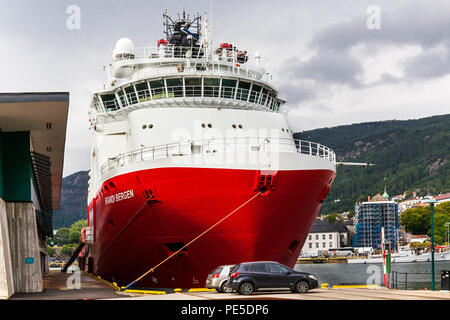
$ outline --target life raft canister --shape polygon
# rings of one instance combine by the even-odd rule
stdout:
[[[157,39],[157,44],[158,46],[162,44],[166,45],[167,44],[168,44],[167,40],[163,39],[159,39],[158,41]]]

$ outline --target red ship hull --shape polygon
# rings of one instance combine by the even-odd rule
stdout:
[[[95,199],[89,206],[94,215],[94,241],[86,251],[86,269],[107,280],[117,282],[119,286],[125,286],[162,261],[258,193],[260,171],[250,170],[192,168],[159,168],[123,174],[106,181]],[[301,250],[305,240],[335,177],[335,172],[330,170],[288,170],[277,172],[269,192],[256,198],[187,248],[138,282],[134,287],[157,288],[183,288],[204,287],[207,274],[219,265],[259,260],[274,261],[293,267]]]

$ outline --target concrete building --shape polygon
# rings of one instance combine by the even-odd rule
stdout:
[[[396,248],[397,243],[399,223],[398,206],[396,202],[387,200],[388,196],[386,192],[382,197],[379,193],[371,199],[369,198],[367,202],[357,203],[355,206],[355,217],[354,221],[355,229],[355,233],[352,244],[353,247],[371,247],[375,249],[381,248],[381,230],[384,226],[386,241],[390,242],[391,248]]]
[[[306,240],[301,252],[306,253],[309,251],[315,251],[319,250],[326,251],[333,249],[344,247],[348,245],[348,231],[345,226],[337,221],[331,224],[326,220],[316,219]]]
[[[59,209],[69,100],[69,93],[0,93],[0,299],[7,299],[14,293],[27,293],[43,291],[42,277],[48,270],[46,236],[52,236],[52,216],[53,210]]]

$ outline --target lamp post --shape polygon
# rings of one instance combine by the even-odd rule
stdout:
[[[426,202],[430,204],[431,222],[431,244],[432,270],[431,269],[432,275],[432,291],[436,290],[435,289],[435,282],[434,263],[434,253],[435,249],[434,244],[434,205],[436,201],[432,199]]]
[[[447,251],[450,247],[449,238],[450,233],[449,229],[450,225],[450,222],[446,222],[445,225],[447,228]]]

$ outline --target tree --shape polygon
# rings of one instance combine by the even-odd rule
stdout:
[[[70,244],[76,244],[80,242],[81,229],[87,226],[88,222],[86,218],[85,220],[80,220],[76,222],[69,228],[60,228],[52,238],[48,238],[47,242],[53,246],[62,246]]]
[[[62,255],[70,257],[72,253],[73,249],[72,245],[65,245],[61,248],[60,252]]]
[[[404,211],[401,215],[401,223],[405,226],[405,230],[414,234],[426,234],[431,235],[431,212],[430,207],[423,207],[411,208]],[[441,243],[446,240],[446,234],[447,230],[445,226],[445,222],[450,222],[450,202],[444,202],[444,203],[437,205],[434,210],[434,221],[435,243]]]
[[[47,246],[47,252],[49,256],[53,256],[55,252],[55,249],[53,247]]]
[[[60,228],[56,233],[52,239],[53,244],[57,246],[62,246],[66,245],[70,243],[69,236],[70,229],[68,228]]]
[[[69,232],[69,239],[70,243],[79,243],[80,241],[81,230],[88,225],[88,220],[86,219],[84,220],[80,220],[76,222],[73,224],[72,225]]]
[[[416,235],[419,234],[426,234],[428,230],[428,224],[424,225],[424,221],[423,216],[424,216],[424,212],[418,208],[413,208],[405,210],[400,216],[401,222],[401,224],[406,227],[405,228],[406,231]]]
[[[340,214],[332,213],[333,214],[329,214],[325,217],[327,221],[331,224],[332,224],[337,220],[339,220],[339,222],[343,223],[343,218]]]

